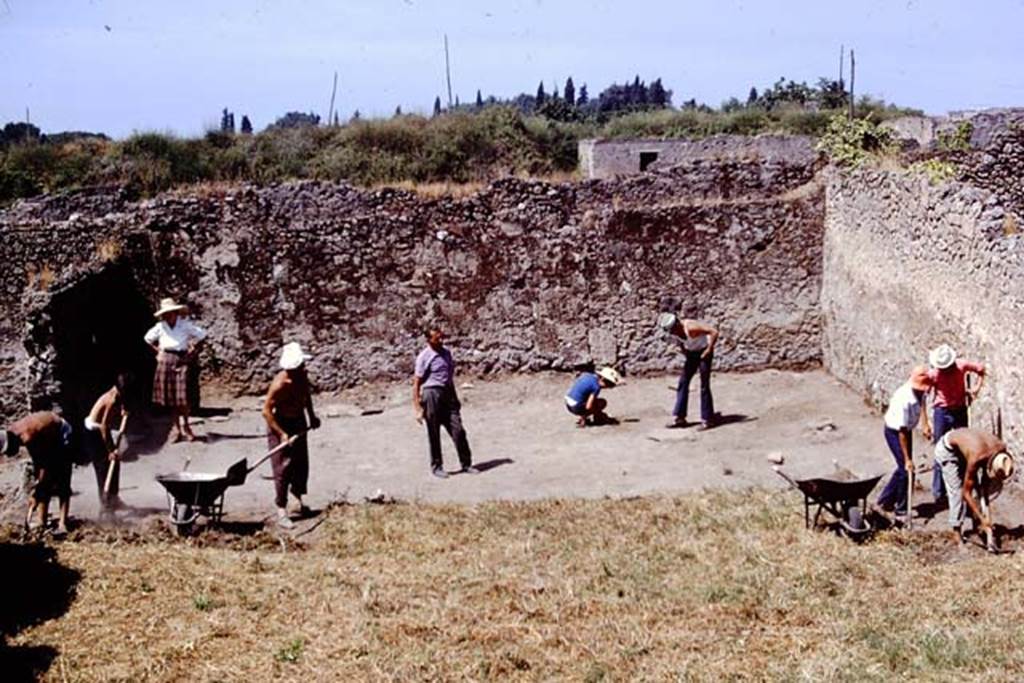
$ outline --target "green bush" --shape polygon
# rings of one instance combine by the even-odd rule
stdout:
[[[856,118],[851,120],[841,113],[837,113],[832,116],[824,133],[817,144],[817,149],[827,155],[832,162],[840,166],[853,167],[858,166],[871,156],[889,153],[894,149],[890,131],[881,127],[869,120]]]

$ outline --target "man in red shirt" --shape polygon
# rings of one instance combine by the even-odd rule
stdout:
[[[933,386],[933,443],[937,444],[944,434],[954,429],[968,426],[968,395],[965,379],[968,372],[976,373],[982,381],[971,391],[969,396],[972,401],[983,386],[986,370],[983,364],[958,359],[954,350],[947,344],[943,344],[929,352],[929,363],[931,367],[928,376]],[[932,492],[935,503],[940,504],[947,498],[939,464],[933,464]]]

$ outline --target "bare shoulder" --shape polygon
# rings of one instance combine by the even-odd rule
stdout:
[[[283,371],[279,371],[274,377],[270,385],[268,392],[268,398],[282,391],[290,382],[287,373]]]

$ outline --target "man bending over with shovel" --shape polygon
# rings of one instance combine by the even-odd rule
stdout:
[[[23,445],[31,457],[36,482],[29,500],[29,506],[26,518],[26,526],[31,529],[34,512],[39,508],[39,528],[45,531],[48,520],[48,510],[51,497],[57,495],[60,502],[60,513],[54,537],[64,537],[67,533],[67,524],[71,494],[71,478],[74,459],[71,447],[72,428],[70,424],[55,413],[49,411],[32,413],[10,425],[0,435],[0,451],[9,456],[15,456]]]
[[[964,503],[968,506],[978,529],[986,536],[986,547],[991,553],[998,550],[995,539],[988,507],[988,493],[1001,485],[1012,476],[1014,469],[1014,459],[1007,453],[1006,444],[994,435],[972,428],[958,428],[946,433],[936,444],[935,461],[940,466],[949,501],[949,523],[957,539],[962,542],[964,538],[962,524],[965,516]],[[977,489],[981,500],[981,510],[974,496]]]
[[[285,345],[280,361],[281,372],[276,375],[269,389],[262,412],[268,427],[268,447],[273,450],[283,443],[293,441],[290,445],[274,453],[271,458],[275,487],[275,502],[278,512],[278,524],[283,528],[289,529],[295,526],[287,512],[287,494],[289,490],[299,501],[299,514],[304,517],[310,515],[310,509],[301,501],[307,490],[309,464],[306,430],[320,427],[320,421],[314,412],[309,381],[304,364],[310,357],[304,354],[299,344],[293,342]]]
[[[124,506],[119,497],[120,459],[118,447],[126,426],[128,415],[124,399],[126,376],[122,374],[117,377],[115,385],[98,398],[84,422],[83,447],[92,463],[95,471],[99,493],[101,516],[109,516],[115,509]]]

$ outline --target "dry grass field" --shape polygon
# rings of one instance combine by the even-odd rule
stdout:
[[[161,526],[110,532],[84,526],[46,560],[46,548],[20,544],[11,529],[0,549],[16,576],[5,585],[6,672],[27,662],[43,667],[45,681],[471,680],[1020,680],[1024,675],[1024,566],[1019,555],[989,556],[971,545],[956,550],[935,534],[885,533],[861,547],[827,533],[806,532],[795,493],[750,491],[704,493],[690,496],[453,505],[344,505],[333,508],[311,532],[287,543],[267,532],[239,536],[210,532],[188,540],[173,539]]]

